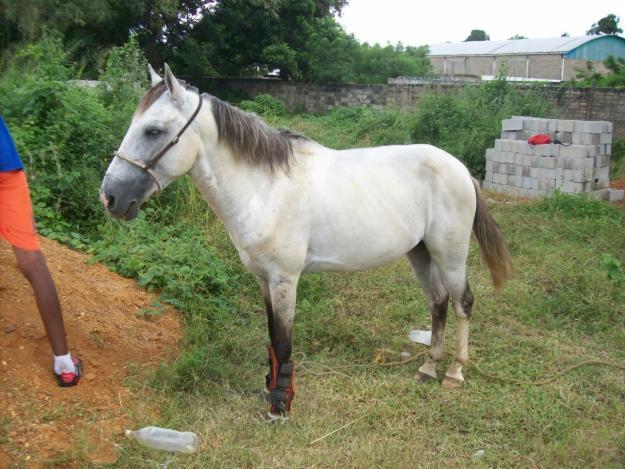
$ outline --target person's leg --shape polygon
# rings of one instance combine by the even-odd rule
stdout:
[[[7,172],[0,172],[0,236],[6,239],[13,247],[19,268],[32,286],[39,312],[47,334],[54,356],[54,371],[60,386],[74,386],[78,381],[82,371],[80,359],[73,359],[69,353],[59,299],[54,282],[49,271],[36,234],[27,182],[23,170]]]
[[[68,354],[68,349],[62,314],[59,300],[55,285],[48,269],[44,255],[40,250],[34,251],[23,249],[13,246],[18,265],[21,271],[31,284],[35,295],[37,306],[52,348],[54,355],[59,356]]]

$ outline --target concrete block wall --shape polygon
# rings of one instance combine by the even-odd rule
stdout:
[[[252,98],[261,93],[267,93],[283,101],[289,109],[296,109],[308,112],[326,112],[336,107],[349,106],[367,106],[377,108],[392,107],[413,110],[423,95],[457,93],[463,88],[461,84],[398,84],[376,85],[318,85],[277,80],[224,78],[221,79],[208,79],[203,83],[195,83],[203,89],[209,91],[223,86],[243,92]],[[559,86],[529,88],[519,85],[519,91],[536,93],[540,98],[550,103],[557,109],[557,117],[590,121],[611,121],[614,125],[613,134],[614,138],[625,138],[625,88],[601,89],[564,88]]]
[[[609,169],[613,128],[612,123],[605,121],[581,121],[537,118],[522,116],[514,116],[502,122],[501,139],[496,139],[494,147],[486,151],[486,174],[483,185],[485,189],[522,197],[533,198],[547,195],[557,189],[567,193],[591,193],[596,197],[611,200],[619,200],[623,198],[623,193],[609,188]],[[528,139],[535,134],[548,134],[554,143],[539,145],[528,144]]]

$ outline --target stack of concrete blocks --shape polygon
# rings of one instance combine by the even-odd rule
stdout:
[[[612,123],[603,121],[583,121],[548,119],[518,116],[503,120],[501,138],[495,141],[495,147],[486,151],[486,174],[483,186],[486,189],[517,196],[531,198],[545,196],[557,189],[566,193],[588,193],[593,197],[613,201],[624,199],[624,190],[609,189],[609,168],[612,139]],[[528,138],[538,134],[548,134],[554,143],[539,145],[528,144]]]

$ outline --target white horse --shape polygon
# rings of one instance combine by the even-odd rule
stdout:
[[[471,232],[475,233],[496,288],[503,286],[512,269],[504,238],[480,196],[478,186],[460,160],[431,145],[389,146],[338,151],[330,149],[292,132],[273,130],[258,118],[209,95],[203,95],[179,82],[166,65],[163,80],[150,68],[152,87],[141,100],[130,126],[103,179],[100,197],[110,215],[124,219],[134,219],[142,203],[180,176],[188,173],[214,212],[222,220],[246,268],[256,276],[266,303],[270,341],[267,389],[271,404],[270,417],[287,416],[294,396],[291,351],[297,284],[302,272],[353,271],[378,267],[406,255],[430,302],[432,318],[432,344],[430,356],[418,370],[417,379],[422,382],[437,378],[436,365],[444,353],[443,343],[448,301],[451,296],[458,323],[455,355],[441,382],[444,387],[456,388],[464,381],[462,370],[468,359],[468,330],[473,298],[467,281],[466,268]]]

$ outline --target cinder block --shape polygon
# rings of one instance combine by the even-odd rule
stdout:
[[[536,133],[546,133],[548,130],[548,121],[545,119],[533,119],[525,121],[525,128],[532,131]]]
[[[518,166],[511,163],[506,163],[504,164],[500,164],[500,168],[499,171],[501,174],[512,175],[516,175],[516,167]]]
[[[560,156],[568,157],[583,158],[587,157],[587,150],[585,146],[579,145],[571,145],[567,146],[561,146],[560,151]]]
[[[583,132],[588,133],[595,133],[599,134],[603,132],[605,127],[605,122],[603,121],[585,121],[584,124],[584,128]]]
[[[557,120],[555,119],[549,119],[547,129],[549,133],[555,133],[557,129]]]
[[[582,136],[582,144],[587,145],[597,145],[604,142],[602,142],[601,141],[601,134],[599,133],[583,133]]]
[[[563,192],[570,193],[582,193],[583,191],[583,183],[581,182],[576,182],[569,180],[565,179],[562,184],[561,189]]]
[[[525,178],[531,178],[531,168],[528,166],[523,165],[522,167],[521,165],[522,171],[522,176]]]
[[[605,189],[609,188],[610,184],[609,183],[609,177],[598,177],[600,178],[595,178],[595,187],[598,189]]]
[[[605,167],[598,167],[594,168],[594,178],[609,178],[609,167],[603,166]]]
[[[504,155],[502,151],[493,150],[490,154],[487,150],[487,159],[497,163],[501,163],[505,161]]]
[[[585,181],[583,184],[583,192],[586,193],[592,192],[595,191],[596,187],[595,182],[592,180],[588,181]]]
[[[601,133],[600,136],[600,142],[597,143],[606,144],[611,144],[612,142],[612,133]]]
[[[528,144],[526,140],[524,141],[516,140],[514,146],[515,150],[514,151],[522,154],[526,154],[530,153],[530,144]]]
[[[502,140],[500,139],[496,139],[494,149],[497,151],[503,151],[503,147]]]
[[[601,154],[601,145],[588,145],[586,148],[586,155],[589,157],[594,157]]]
[[[613,189],[609,189],[608,191],[608,195],[607,199],[609,202],[613,202],[623,200],[625,197],[625,190]]]
[[[505,152],[514,152],[516,147],[516,141],[514,140],[502,140],[502,150]]]
[[[485,169],[487,174],[493,172],[493,161],[487,158],[486,160]]]
[[[566,169],[564,171],[563,178],[564,182],[569,181],[578,182],[582,183],[586,181],[587,181],[588,178],[584,177],[584,173],[583,169],[576,170]]]
[[[588,122],[584,121],[580,121],[576,120],[575,122],[574,120],[574,132],[581,133],[585,132],[586,124]]]
[[[492,180],[494,184],[499,184],[504,185],[508,183],[507,176],[506,174],[496,173],[494,173],[493,176]]]
[[[592,168],[595,166],[595,162],[594,158],[582,158],[566,156],[560,156],[558,159],[558,165],[564,169],[571,170],[580,170],[586,168]]]
[[[599,155],[594,158],[594,167],[609,167],[610,163],[610,157],[606,155]]]
[[[524,177],[523,180],[523,188],[528,189],[534,189],[536,184],[537,187],[537,179],[529,177]]]
[[[490,148],[486,150],[485,157],[486,161],[493,161],[493,155],[495,151],[495,149]]]
[[[554,144],[548,144],[544,145],[541,145],[542,149],[542,151],[541,155],[544,156],[559,156],[560,150],[560,145]]]
[[[571,120],[558,120],[556,124],[556,130],[559,132],[565,132],[569,133],[574,132],[575,128],[575,121]]]
[[[554,157],[535,157],[532,163],[532,166],[536,168],[547,169],[552,169],[556,167],[556,158]]]
[[[554,139],[563,144],[571,144],[572,142],[572,132],[559,132],[561,131],[554,133]]]
[[[485,190],[491,190],[492,184],[492,182],[486,179],[482,182],[481,188]]]
[[[516,131],[502,131],[501,134],[501,139],[508,140],[517,140],[518,132]]]
[[[524,120],[522,119],[506,119],[502,121],[502,130],[505,131],[512,131],[523,130]]]
[[[555,181],[555,179],[539,179],[538,182],[538,190],[550,191],[554,190],[556,186]]]
[[[612,122],[606,122],[608,121],[604,122],[604,132],[611,133],[613,133],[613,126]]]
[[[572,143],[575,145],[580,145],[584,144],[583,139],[583,134],[582,132],[575,131],[572,135]]]

